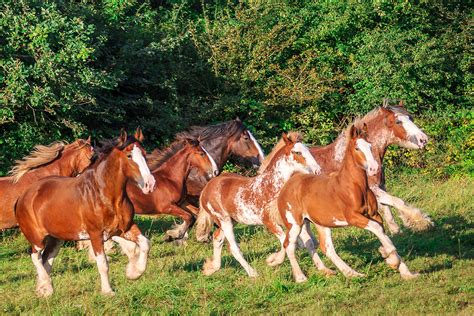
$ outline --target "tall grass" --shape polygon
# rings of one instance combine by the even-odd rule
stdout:
[[[474,226],[474,183],[472,178],[450,179],[446,181],[425,179],[420,175],[399,177],[387,184],[390,192],[405,199],[430,214],[437,226],[429,232],[415,233],[407,232],[392,238],[401,255],[411,269],[422,274],[417,280],[403,281],[396,272],[386,266],[376,250],[379,244],[378,240],[368,232],[352,228],[334,230],[335,249],[347,263],[368,277],[347,280],[340,273],[330,278],[319,274],[306,253],[300,250],[297,254],[302,267],[310,279],[304,284],[294,283],[288,261],[278,268],[266,267],[265,258],[278,247],[278,241],[261,227],[236,226],[236,233],[245,256],[261,275],[256,279],[250,279],[228,251],[224,250],[223,269],[209,277],[202,276],[201,270],[204,259],[212,254],[211,245],[197,243],[191,238],[185,247],[163,242],[163,233],[175,220],[170,217],[154,218],[142,217],[137,219],[143,232],[150,237],[153,243],[148,268],[142,278],[136,281],[128,281],[125,277],[126,258],[118,252],[111,255],[110,270],[111,283],[117,295],[111,298],[101,296],[97,268],[87,261],[85,253],[77,252],[70,243],[62,248],[54,266],[52,275],[55,292],[49,299],[37,299],[34,292],[35,273],[27,251],[27,243],[20,233],[13,231],[3,232],[0,236],[0,313],[39,313],[43,314],[102,313],[116,314],[129,313],[204,314],[243,313],[291,313],[386,314],[451,313],[473,315],[474,281]],[[332,266],[325,257],[328,266]]]

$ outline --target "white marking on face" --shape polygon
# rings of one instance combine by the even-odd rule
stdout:
[[[151,173],[146,163],[146,162],[145,158],[144,158],[141,150],[135,145],[134,146],[131,152],[131,156],[133,161],[138,165],[142,179],[143,183],[138,183],[142,190],[145,194],[153,191],[155,183],[155,179]]]
[[[208,152],[203,146],[200,146],[201,148],[206,154],[211,163],[212,167],[212,174],[208,175],[211,177],[217,176],[219,174],[219,170],[214,160]]]
[[[423,148],[427,141],[428,141],[428,137],[417,125],[412,122],[408,116],[399,114],[396,114],[396,119],[400,121],[401,121],[402,125],[405,130],[406,131],[408,140],[410,141],[413,139],[415,140],[417,148],[413,149]]]
[[[364,154],[366,161],[367,166],[366,167],[367,173],[370,177],[371,176],[375,175],[379,167],[373,156],[371,149],[371,145],[366,141],[360,138],[356,140],[356,148],[357,148]]]
[[[78,236],[79,240],[89,240],[90,238],[89,234],[85,231],[80,231],[82,232],[79,232]]]
[[[294,151],[300,152],[305,160],[310,172],[316,174],[320,174],[321,172],[321,168],[305,145],[299,142],[294,145],[293,150]]]
[[[252,141],[256,147],[259,153],[259,159],[260,163],[264,161],[265,156],[261,147],[257,141],[254,137],[252,133],[248,130],[247,131],[249,136]]]

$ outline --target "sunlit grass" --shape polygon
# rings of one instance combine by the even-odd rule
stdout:
[[[12,231],[0,233],[0,313],[20,313],[24,312],[68,314],[75,313],[170,313],[174,314],[245,313],[319,313],[324,312],[350,314],[354,313],[375,314],[454,313],[473,314],[474,284],[474,265],[472,259],[474,255],[474,184],[472,179],[428,180],[418,175],[401,177],[388,183],[389,191],[403,198],[430,214],[436,225],[435,229],[422,233],[411,233],[405,229],[403,234],[392,238],[400,254],[411,269],[422,273],[421,277],[412,281],[402,281],[397,272],[386,266],[376,250],[380,243],[369,232],[351,228],[334,230],[335,249],[347,263],[368,277],[348,280],[339,273],[332,278],[319,275],[307,254],[300,250],[297,254],[302,267],[309,279],[305,284],[294,284],[288,260],[278,268],[266,267],[265,258],[279,246],[277,240],[262,228],[237,225],[236,230],[244,255],[261,275],[255,280],[250,279],[225,248],[222,270],[209,277],[202,276],[201,270],[204,259],[212,254],[211,245],[194,242],[193,234],[185,247],[163,242],[163,231],[172,225],[174,219],[170,217],[156,219],[141,217],[138,221],[143,231],[153,242],[148,269],[140,280],[130,281],[125,278],[126,259],[118,252],[111,255],[110,276],[116,296],[111,298],[101,296],[97,268],[87,261],[85,253],[76,251],[70,243],[63,247],[55,263],[53,274],[54,295],[48,299],[37,299],[34,292],[35,280],[34,269],[27,252],[28,244],[20,233]],[[325,257],[328,266],[332,266]]]

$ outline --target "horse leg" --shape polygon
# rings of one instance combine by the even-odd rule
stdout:
[[[281,227],[271,219],[267,216],[264,216],[263,221],[263,222],[267,229],[279,239],[280,243],[281,246],[280,251],[273,253],[266,259],[267,264],[270,266],[275,266],[279,265],[284,262],[285,256],[285,249],[283,245],[285,240],[285,234]]]
[[[379,203],[395,207],[399,212],[400,217],[403,221],[404,225],[414,231],[420,231],[428,229],[434,226],[434,224],[428,215],[424,213],[420,210],[414,207],[407,204],[401,199],[397,197],[393,196],[389,194],[385,191],[379,188],[373,190],[376,196]]]
[[[326,275],[335,275],[336,273],[335,271],[326,267],[319,256],[315,248],[318,244],[316,239],[311,231],[310,225],[311,223],[307,220],[305,220],[299,237],[302,241],[305,247],[309,253],[314,263],[318,270],[323,272]],[[315,244],[316,241],[316,246]]]
[[[43,265],[47,273],[50,274],[52,268],[53,262],[58,253],[60,248],[63,243],[63,241],[57,239],[52,237],[47,237],[45,244],[46,245],[43,251],[42,255]]]
[[[389,206],[379,203],[378,202],[378,206],[382,213],[389,230],[393,236],[401,232],[399,225],[396,223],[392,213],[389,207]]]
[[[172,204],[169,207],[166,212],[168,214],[180,217],[183,221],[183,223],[174,227],[174,229],[166,231],[165,236],[165,241],[169,241],[177,239],[182,239],[188,231],[188,228],[194,224],[195,219],[192,214],[177,206]]]
[[[43,260],[41,252],[45,246],[42,244],[40,246],[32,245],[32,249],[31,258],[37,272],[37,281],[36,290],[37,296],[42,297],[48,297],[53,293],[53,289],[51,279],[48,273],[43,264]]]
[[[258,273],[253,269],[245,259],[235,239],[235,236],[233,230],[233,226],[230,219],[225,221],[221,221],[221,227],[228,242],[229,242],[230,250],[235,259],[240,263],[250,277],[257,277]]]
[[[220,227],[214,232],[213,239],[213,254],[212,258],[208,258],[205,263],[203,267],[203,274],[208,276],[219,270],[221,266],[221,259],[222,247],[225,239],[225,235]]]
[[[320,247],[323,252],[336,266],[344,275],[344,276],[349,278],[354,277],[363,277],[364,275],[354,270],[349,266],[338,256],[336,252],[332,241],[331,230],[330,228],[324,227],[316,224],[316,228],[317,228],[320,241]]]
[[[382,248],[378,249],[384,258],[386,263],[393,269],[398,269],[401,275],[402,279],[406,280],[416,278],[420,274],[411,272],[406,265],[401,259],[397,252],[395,247],[389,237],[385,234],[381,225],[374,221],[369,220],[367,225],[365,229],[370,231],[376,235],[382,244]]]
[[[295,222],[293,223],[289,223],[285,220],[284,220],[287,227],[287,231],[284,243],[284,246],[291,265],[294,278],[297,283],[301,283],[306,281],[307,279],[300,267],[296,259],[295,255],[296,243],[299,235],[301,231],[301,226]]]
[[[108,274],[108,265],[107,258],[104,252],[103,237],[101,232],[94,235],[94,236],[89,233],[91,240],[92,247],[95,257],[101,281],[101,290],[102,294],[107,295],[114,295],[114,293],[110,286]]]
[[[190,203],[188,200],[184,200],[180,205],[181,208],[191,213],[195,216],[198,216],[199,212],[199,208]]]
[[[115,236],[111,238],[118,243],[121,247],[123,251],[127,256],[129,260],[126,270],[126,275],[128,279],[133,280],[137,279],[143,274],[146,269],[147,260],[150,248],[150,242],[141,232],[136,224],[133,224],[130,229],[121,236]]]

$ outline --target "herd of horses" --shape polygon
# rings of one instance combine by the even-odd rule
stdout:
[[[170,147],[147,154],[142,145],[143,133],[138,128],[132,137],[123,130],[117,138],[100,142],[100,146],[92,147],[90,139],[79,139],[72,143],[56,142],[48,146],[37,145],[30,155],[16,162],[9,176],[0,179],[0,230],[19,227],[31,246],[31,258],[37,272],[36,294],[45,297],[54,293],[50,276],[54,260],[63,241],[84,241],[97,264],[103,294],[113,294],[108,277],[107,243],[116,242],[128,258],[126,273],[127,279],[137,279],[144,273],[151,244],[134,222],[134,215],[146,214],[150,215],[167,214],[182,218],[182,223],[165,232],[168,240],[183,240],[188,238],[188,230],[195,224],[198,241],[208,241],[212,228],[217,227],[212,235],[213,255],[204,263],[203,272],[207,276],[220,269],[223,241],[228,240],[230,251],[251,278],[259,275],[245,259],[236,241],[233,229],[234,223],[265,226],[280,241],[281,249],[267,258],[267,265],[280,265],[288,256],[296,282],[304,282],[306,278],[294,255],[298,244],[307,249],[316,267],[326,275],[336,274],[324,264],[316,250],[317,245],[346,277],[362,276],[343,261],[336,253],[331,238],[331,228],[354,226],[373,232],[383,245],[378,250],[389,266],[398,269],[403,280],[418,276],[409,270],[384,230],[384,222],[393,235],[400,231],[389,207],[397,209],[404,225],[413,230],[425,230],[434,224],[427,215],[386,192],[383,159],[388,146],[393,144],[412,149],[422,149],[429,139],[413,122],[403,103],[389,105],[385,99],[383,104],[349,125],[332,144],[322,147],[306,147],[299,132],[284,133],[269,155],[265,156],[257,140],[239,119],[205,127],[194,127],[177,135]],[[251,177],[220,171],[231,155],[246,159],[259,168],[256,176]],[[318,239],[312,234],[311,223],[317,227]]]

